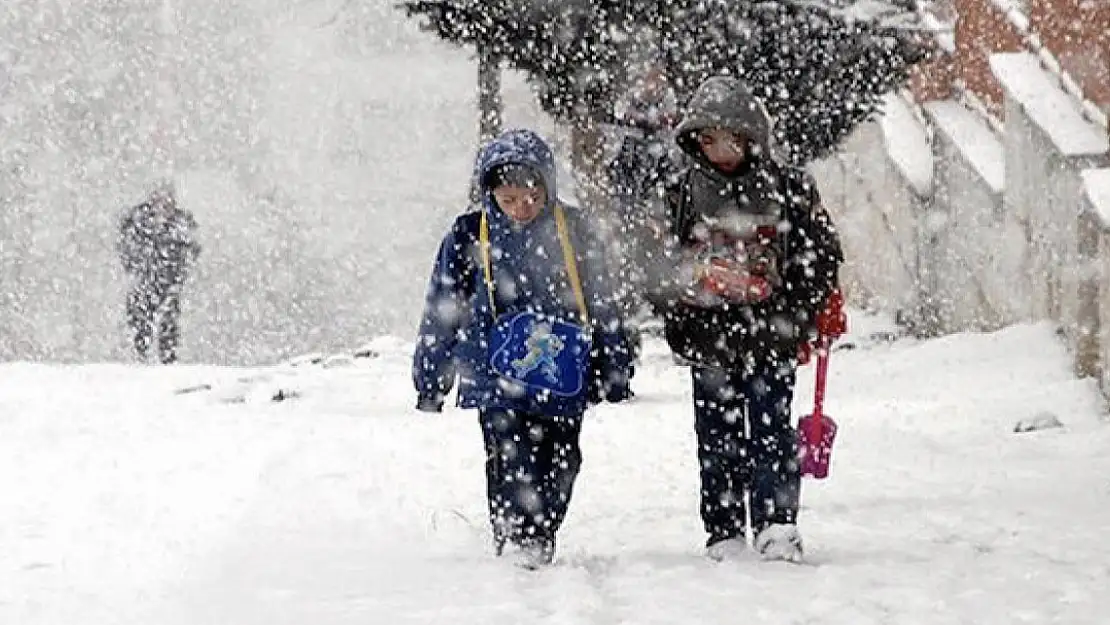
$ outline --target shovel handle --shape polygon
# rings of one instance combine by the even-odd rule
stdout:
[[[825,395],[827,379],[829,350],[829,338],[820,336],[817,352],[815,393],[813,415],[819,421],[823,415],[823,406]]]

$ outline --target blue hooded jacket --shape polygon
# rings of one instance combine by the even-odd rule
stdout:
[[[554,212],[557,196],[554,155],[539,135],[527,130],[510,130],[487,144],[478,155],[475,172],[480,194],[481,209],[460,215],[441,244],[429,285],[414,356],[413,375],[420,409],[438,411],[459,377],[458,406],[467,408],[529,410],[528,400],[515,395],[490,368],[488,340],[496,315],[526,311],[545,313],[581,324],[580,314],[565,264]],[[572,417],[585,411],[589,401],[620,401],[629,397],[628,382],[632,374],[631,351],[627,344],[600,242],[593,236],[583,214],[563,205],[587,305],[593,342],[590,393],[577,398],[557,398],[543,407],[546,414]],[[539,216],[527,224],[516,224],[498,207],[484,181],[492,168],[508,164],[526,165],[540,173],[547,191],[546,203]],[[495,305],[491,310],[480,245],[480,224],[483,211],[488,218]]]

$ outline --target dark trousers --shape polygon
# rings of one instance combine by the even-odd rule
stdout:
[[[725,371],[694,366],[692,370],[695,419],[701,475],[701,515],[709,537],[707,544],[744,534],[747,525],[745,513],[750,513],[751,528],[756,534],[770,524],[792,524],[796,522],[800,490],[800,477],[795,429],[791,426],[790,412],[795,376],[793,367],[766,366],[749,367],[744,371]],[[750,511],[746,508],[745,491],[750,493]]]
[[[489,515],[498,552],[506,542],[524,546],[533,544],[554,552],[555,536],[565,517],[582,460],[579,442],[582,416],[553,417],[525,414],[516,411],[482,410],[480,416],[486,454],[486,468]]]
[[[176,361],[179,336],[180,298],[178,289],[139,284],[132,287],[127,298],[127,310],[128,324],[132,333],[133,346],[139,358],[145,360],[152,344],[157,340],[158,359],[165,365]]]

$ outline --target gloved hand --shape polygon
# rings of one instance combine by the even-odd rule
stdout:
[[[819,337],[829,338],[831,342],[839,338],[848,331],[848,323],[847,316],[844,310],[844,300],[840,289],[834,289],[830,294],[823,310],[816,317],[816,326]]]
[[[812,342],[805,341],[798,345],[797,362],[799,366],[803,366],[808,365],[812,358],[814,347]]]
[[[830,294],[825,306],[817,315],[815,319],[817,334],[817,344],[827,349],[832,343],[848,331],[848,324],[847,315],[844,309],[844,302],[842,292],[838,289],[834,289]],[[806,341],[799,345],[797,360],[799,365],[805,365],[809,363],[815,348],[812,342]]]
[[[623,374],[607,376],[598,371],[590,382],[588,404],[597,405],[604,402],[611,403],[620,403],[631,399],[634,395],[630,388],[628,376]]]

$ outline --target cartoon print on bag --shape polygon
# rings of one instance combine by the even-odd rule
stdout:
[[[529,337],[526,342],[528,352],[521,358],[513,360],[512,364],[517,376],[522,378],[539,367],[550,382],[555,383],[559,381],[559,368],[555,360],[564,347],[564,342],[557,335],[553,334],[551,325],[547,323],[535,323],[532,328]]]

